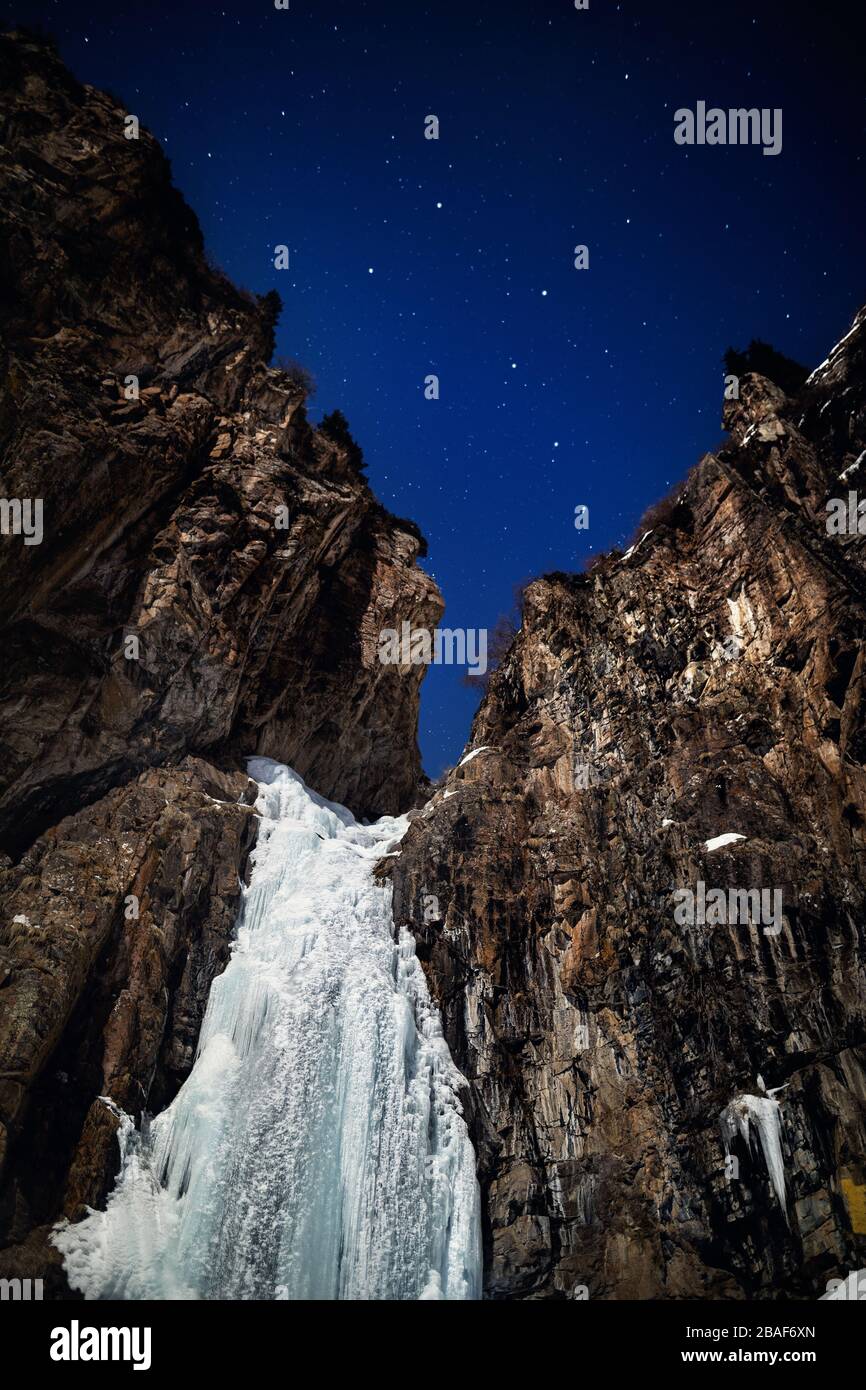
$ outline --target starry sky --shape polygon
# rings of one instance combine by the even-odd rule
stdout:
[[[10,5],[1,0],[5,24],[42,24],[78,79],[111,89],[164,144],[179,188],[199,215],[209,252],[236,282],[260,294],[275,287],[284,301],[276,351],[302,361],[318,382],[311,418],[340,407],[365,453],[371,485],[388,508],[416,520],[430,541],[426,566],[444,591],[448,626],[490,629],[513,606],[515,586],[547,570],[579,568],[589,553],[628,541],[644,509],[722,439],[723,349],[760,337],[807,365],[822,360],[863,300],[864,50],[861,5],[799,0],[729,0],[724,4],[596,0],[583,12],[566,0],[294,0],[282,11],[269,0],[56,0]],[[702,101],[721,107],[783,108],[783,152],[767,158],[758,147],[681,147],[673,139],[675,109]],[[420,739],[426,768],[433,777],[460,756],[479,697],[454,667],[431,668],[423,687]],[[274,268],[276,244],[290,247],[290,269]],[[589,269],[574,269],[574,246],[589,247]],[[574,529],[577,505],[589,506],[589,530]],[[426,116],[439,118],[439,140],[424,139]],[[428,375],[439,376],[439,400],[424,399]]]

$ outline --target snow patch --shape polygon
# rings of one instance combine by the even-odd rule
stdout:
[[[744,835],[734,832],[727,832],[706,841],[704,847],[707,852],[712,852],[737,841],[747,839]]]
[[[652,534],[652,528],[644,533],[635,545],[631,546],[624,554],[622,558],[623,561],[629,558],[639,547],[648,536]]]
[[[839,481],[846,481],[850,475],[857,470],[866,457],[866,450],[864,450],[853,463],[846,468],[839,476]]]
[[[842,346],[857,330],[860,326],[860,323],[856,323],[832,349],[828,356],[808,377],[806,384],[814,380],[827,369]]]
[[[466,764],[483,752],[488,751],[496,751],[492,747],[485,745],[471,751],[466,755],[463,758],[457,766],[460,767]]]

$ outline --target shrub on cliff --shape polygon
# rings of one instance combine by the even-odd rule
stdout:
[[[365,468],[365,463],[362,451],[352,437],[347,420],[341,410],[337,409],[322,418],[319,428],[321,432],[347,452],[349,461],[360,474]]]
[[[588,554],[581,563],[581,574],[590,575],[596,571],[603,572],[611,567],[618,560],[622,558],[623,552],[619,547],[615,547],[608,551],[598,551]]]
[[[636,545],[646,533],[664,525],[676,525],[679,519],[678,510],[688,479],[683,479],[673,486],[667,494],[648,506],[639,521],[629,543],[630,547]]]
[[[724,355],[724,362],[727,373],[738,376],[753,372],[764,376],[775,383],[787,394],[794,394],[803,386],[809,373],[807,369],[761,340],[753,339],[744,351],[729,346]]]
[[[492,675],[509,652],[518,631],[518,623],[512,614],[501,614],[487,639],[487,668],[483,673],[477,674],[466,673],[462,679],[465,685],[487,691]]]
[[[305,366],[292,357],[280,356],[275,359],[274,367],[288,377],[291,385],[307,400],[314,396],[317,388],[314,376]]]

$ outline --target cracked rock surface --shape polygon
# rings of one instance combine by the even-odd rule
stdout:
[[[243,759],[258,753],[289,763],[318,791],[364,817],[402,811],[417,798],[421,772],[416,736],[421,667],[382,666],[377,641],[383,627],[435,625],[443,608],[437,587],[415,563],[425,544],[414,523],[393,517],[373,498],[351,438],[309,425],[298,375],[268,366],[279,301],[240,292],[206,260],[197,220],[172,185],[168,162],[150,133],[126,140],[123,109],[112,97],[74,81],[46,42],[20,34],[0,36],[0,145],[0,489],[6,498],[42,499],[44,535],[39,545],[5,535],[0,546],[0,612],[4,657],[0,688],[0,891],[0,1273],[41,1276],[55,1258],[43,1241],[48,1221],[101,1200],[117,1166],[116,1118],[102,1095],[136,1116],[167,1104],[191,1065],[210,980],[225,964],[254,823]]]
[[[467,1081],[467,1105],[484,1194],[486,1289],[495,1298],[814,1297],[866,1257],[866,1020],[864,1016],[866,729],[864,722],[864,537],[827,534],[827,499],[866,489],[866,316],[861,310],[849,335],[793,399],[764,377],[746,375],[724,412],[731,443],[699,461],[678,504],[625,556],[608,558],[586,575],[553,574],[528,586],[521,631],[490,682],[467,747],[479,753],[456,768],[411,826],[392,864],[397,922],[409,924],[443,1014],[448,1044]],[[719,1116],[740,1095],[758,1095],[778,1086],[788,1210],[775,1195],[760,1143],[735,1142],[727,1165]],[[783,911],[779,929],[742,921],[682,927],[674,919],[674,892],[714,887],[781,890]]]

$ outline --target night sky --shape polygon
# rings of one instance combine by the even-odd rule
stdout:
[[[807,365],[820,362],[863,300],[864,50],[857,5],[771,0],[718,4],[591,1],[587,12],[564,0],[413,3],[409,0],[293,0],[285,13],[266,0],[217,3],[48,0],[0,7],[7,23],[39,23],[53,34],[76,77],[115,92],[167,149],[176,182],[201,220],[208,250],[236,282],[260,294],[275,287],[285,302],[276,351],[304,362],[319,383],[310,416],[341,408],[365,454],[371,486],[387,507],[418,522],[430,542],[427,566],[445,593],[448,626],[491,627],[512,605],[515,585],[546,570],[579,568],[588,553],[628,540],[643,510],[721,440],[722,351],[758,336]],[[673,143],[674,110],[703,101],[715,106],[783,108],[783,152],[767,158],[758,147],[683,148]],[[421,742],[427,771],[434,776],[460,755],[478,698],[455,668],[438,668],[423,683]],[[290,246],[291,269],[273,268],[277,243]],[[439,375],[440,400],[424,400],[424,378]],[[590,506],[590,530],[573,527],[577,504]],[[573,268],[576,244],[589,246],[589,270]],[[429,113],[441,121],[438,142],[423,138]]]

